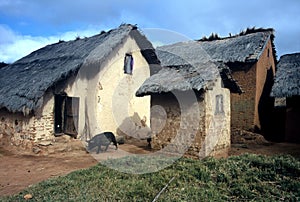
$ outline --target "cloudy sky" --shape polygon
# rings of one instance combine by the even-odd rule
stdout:
[[[300,52],[300,0],[253,0],[249,1],[239,0],[128,0],[10,0],[0,0],[0,61],[11,63],[37,49],[60,40],[70,40],[74,39],[78,36],[82,37],[89,36],[100,33],[101,30],[107,30],[118,27],[122,23],[126,23],[137,24],[141,30],[146,30],[149,28],[153,28],[172,31],[190,39],[198,39],[211,34],[212,32],[217,33],[221,36],[228,36],[230,33],[235,34],[248,27],[262,27],[267,28],[271,27],[275,29],[275,44],[279,56],[287,53]],[[155,40],[150,36],[151,40]]]

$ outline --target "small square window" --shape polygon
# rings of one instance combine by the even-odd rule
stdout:
[[[124,73],[127,74],[132,74],[133,70],[133,58],[131,54],[126,54],[124,60]]]
[[[219,94],[221,95],[216,95],[216,105],[215,114],[222,114],[224,113],[223,102],[223,95]]]

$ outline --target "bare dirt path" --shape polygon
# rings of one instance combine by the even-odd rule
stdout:
[[[88,168],[99,163],[93,157],[84,150],[83,146],[78,149],[78,143],[76,143],[76,149],[70,149],[66,152],[62,150],[58,152],[45,155],[34,155],[36,154],[24,155],[22,152],[18,151],[14,148],[0,145],[0,196],[7,195],[16,194],[27,187],[52,177],[65,175],[73,171],[80,169]],[[272,143],[264,141],[242,141],[235,141],[232,145],[229,155],[239,155],[245,153],[251,153],[267,155],[284,154],[290,154],[300,159],[300,144],[276,143]],[[147,148],[146,143],[139,145],[133,145],[125,144],[119,146],[120,150],[115,151],[113,146],[106,152],[98,155],[103,159],[111,157],[121,157],[125,155],[124,151],[135,154],[142,153],[147,153],[151,152],[145,148]]]
[[[32,152],[27,152],[21,151],[16,147],[4,145],[0,145],[0,196],[16,194],[27,187],[52,177],[65,175],[76,170],[88,168],[96,164],[101,160],[105,160],[109,158],[119,158],[128,155],[128,153],[135,154],[142,154],[149,153],[146,142],[142,144],[132,145],[127,144],[119,145],[120,149],[116,151],[113,145],[110,146],[107,152],[92,155],[87,153],[83,145],[79,140],[74,142],[74,140],[70,142],[63,142],[58,144],[48,146],[47,150],[40,152],[38,156]],[[52,150],[58,150],[55,152]]]
[[[0,195],[7,195],[14,194],[19,192],[30,185],[34,184],[38,182],[42,181],[51,177],[63,175],[79,169],[87,168],[97,163],[98,162],[89,155],[82,151],[78,152],[70,152],[69,154],[65,155],[61,153],[56,155],[44,156],[23,155],[13,154],[6,151],[1,153],[0,162]]]

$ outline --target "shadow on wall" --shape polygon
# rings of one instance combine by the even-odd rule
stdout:
[[[92,137],[91,131],[89,125],[90,125],[89,122],[90,118],[89,120],[88,106],[87,101],[87,97],[85,97],[84,106],[85,107],[84,110],[84,117],[85,115],[84,120],[85,120],[83,129],[83,133],[81,137],[81,141],[82,140],[86,141],[91,139]],[[78,128],[77,129],[78,131]]]
[[[132,143],[136,141],[147,140],[148,142],[150,141],[149,138],[151,138],[151,130],[149,126],[147,126],[146,121],[147,123],[147,118],[145,117],[141,118],[138,113],[135,112],[133,116],[125,118],[120,125],[117,130],[117,135],[126,137],[125,138],[125,141],[128,143]]]
[[[299,125],[300,121],[300,105],[299,107],[300,100],[300,96],[294,96],[292,97],[288,97],[286,100],[286,122],[285,127],[286,125],[285,132],[285,141],[295,143],[300,143],[300,129]]]
[[[271,92],[274,82],[274,77],[273,72],[271,67],[267,72],[266,80],[261,97],[259,103],[258,108],[259,118],[261,126],[261,130],[260,131],[265,138],[270,141],[280,142],[284,140],[284,121],[279,118],[280,116],[280,111],[276,110],[274,107],[274,98],[269,96]]]

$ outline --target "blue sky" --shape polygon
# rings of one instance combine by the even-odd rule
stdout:
[[[289,53],[300,52],[300,0],[252,0],[250,1],[238,0],[150,0],[50,0],[0,0],[0,61],[10,63],[45,45],[57,42],[59,40],[74,40],[77,36],[86,37],[99,33],[103,30],[111,29],[117,27],[122,23],[126,23],[137,24],[140,29],[154,28],[173,31],[182,35],[190,39],[198,39],[211,34],[212,32],[217,33],[221,36],[228,36],[230,33],[235,34],[248,27],[262,27],[267,28],[271,27],[275,29],[275,43],[278,54],[278,56]]]

